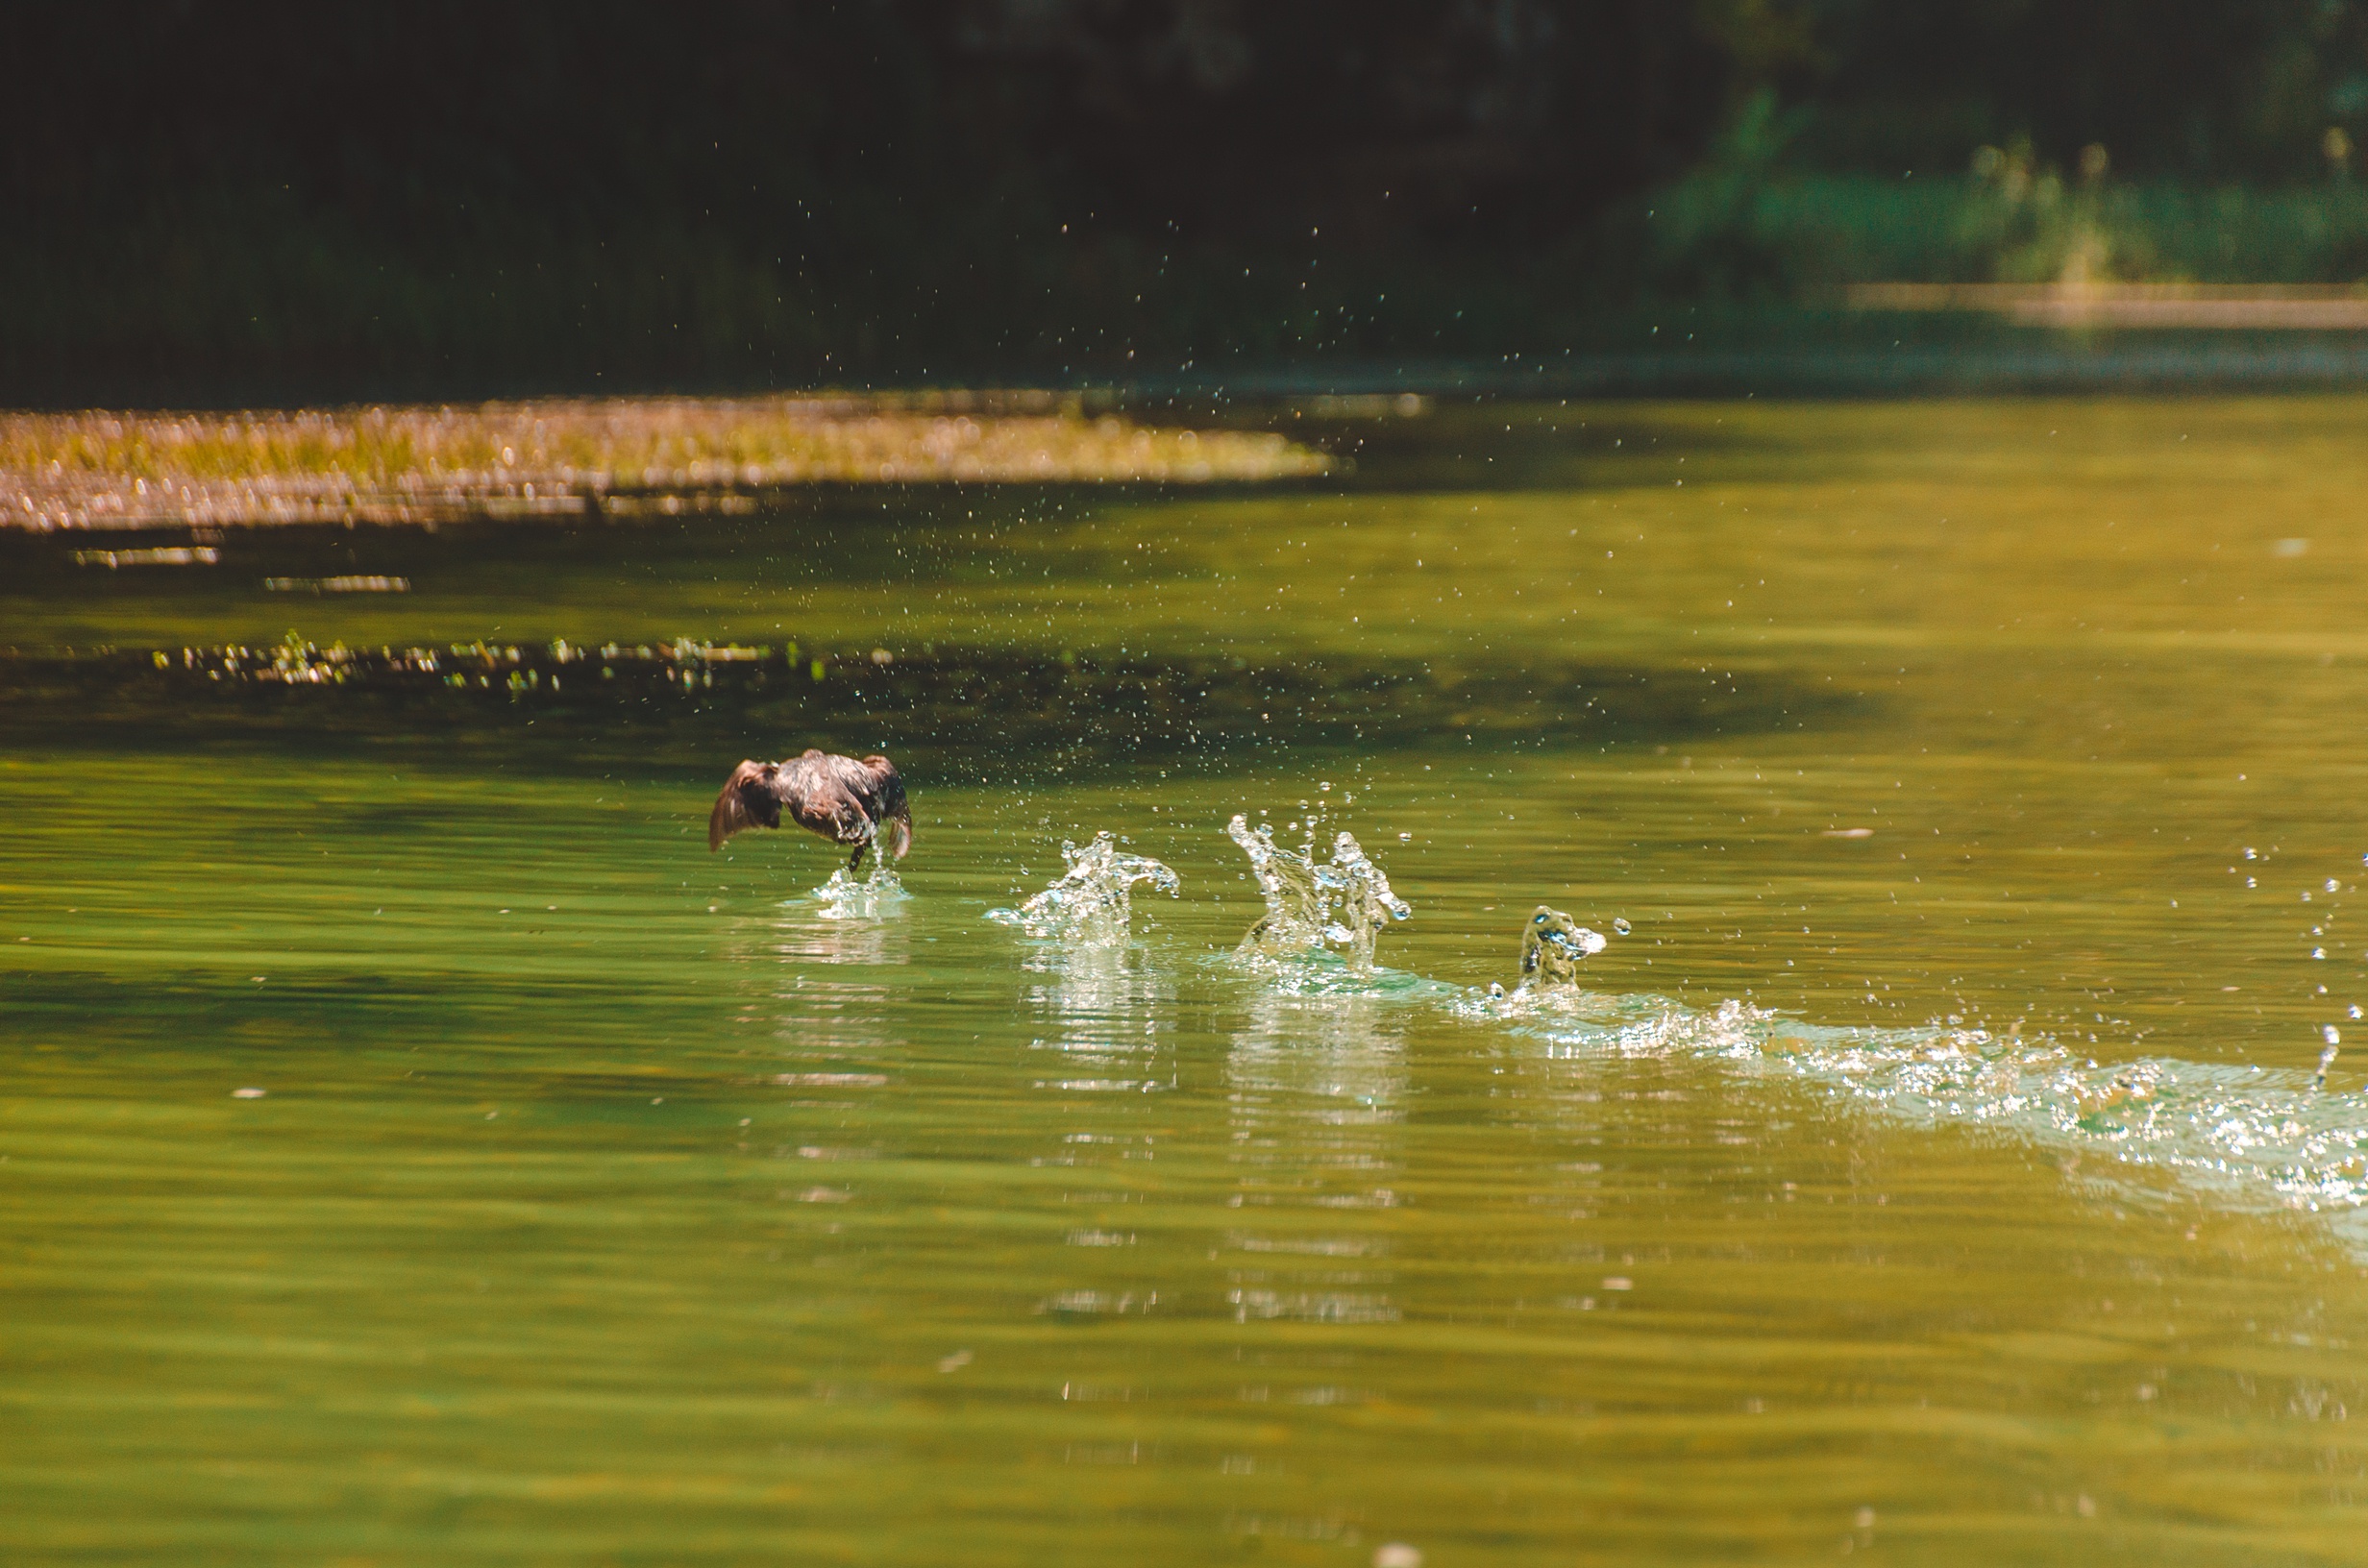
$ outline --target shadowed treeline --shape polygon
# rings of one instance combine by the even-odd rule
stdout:
[[[2368,22],[2342,0],[1869,4],[1862,0],[1505,0],[1486,5],[1330,0],[1264,8],[1204,0],[890,0],[820,4],[314,7],[122,0],[15,13],[0,183],[14,239],[0,254],[0,398],[40,404],[707,388],[920,378],[1148,376],[1315,357],[1535,352],[1613,340],[1648,305],[1812,297],[1870,253],[1940,276],[2010,274],[2069,231],[2051,208],[1997,211],[1999,178],[1964,175],[1980,145],[2044,183],[2094,145],[2149,198],[2124,197],[2120,268],[2346,277],[2368,250],[2368,210],[2346,189],[2351,136],[2368,133]],[[2194,191],[2307,186],[2304,211],[2259,200],[2233,217]],[[2199,215],[2253,248],[2178,246]]]

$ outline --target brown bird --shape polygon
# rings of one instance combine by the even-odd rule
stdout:
[[[839,844],[855,845],[848,867],[853,873],[884,827],[893,823],[893,855],[902,859],[911,843],[911,821],[900,775],[887,757],[876,754],[859,760],[811,748],[784,763],[743,761],[724,785],[711,813],[708,837],[711,853],[734,833],[756,827],[779,828],[785,807],[798,826]]]

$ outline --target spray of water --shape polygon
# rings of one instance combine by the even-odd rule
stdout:
[[[1158,860],[1122,853],[1113,835],[1105,830],[1081,850],[1073,841],[1063,843],[1064,873],[1018,907],[990,910],[986,919],[1023,928],[1031,936],[1080,944],[1105,944],[1129,941],[1132,888],[1143,883],[1175,897],[1180,890],[1178,874]]]
[[[2354,1248],[2368,1256],[2368,1095],[2327,1091],[2342,1036],[2336,1023],[2322,1024],[2316,1069],[2208,1064],[2159,1057],[2105,1066],[2056,1041],[1951,1025],[1887,1029],[1820,1026],[1733,1001],[1706,1013],[1656,995],[1608,995],[1580,987],[1575,960],[1602,949],[1581,927],[1555,937],[1568,919],[1542,905],[1524,934],[1524,980],[1514,993],[1465,992],[1447,1000],[1451,1012],[1542,1041],[1555,1054],[1693,1055],[1812,1084],[1912,1125],[1995,1127],[2070,1156],[2094,1151],[2136,1166],[2165,1169],[2240,1208],[2284,1207],[2332,1213]],[[2328,958],[2345,882],[2314,878],[2298,898],[2310,907],[2304,942],[2314,961]],[[2327,984],[2314,984],[2312,994],[2333,1008]],[[2257,866],[2269,857],[2249,848],[2243,857]]]
[[[1608,947],[1608,938],[1579,924],[1565,913],[1542,904],[1523,927],[1520,990],[1534,990],[1578,986],[1580,963]]]
[[[2116,1066],[2099,1065],[2054,1041],[1959,1027],[1892,1029],[1816,1026],[1731,1000],[1707,1013],[1653,995],[1614,996],[1572,989],[1531,998],[1526,1008],[1468,992],[1450,1010],[1542,1041],[1554,1054],[1691,1055],[1731,1063],[1742,1070],[1802,1080],[1913,1125],[1995,1127],[2066,1153],[2092,1151],[2172,1172],[2242,1207],[2287,1207],[2343,1213],[2368,1246],[2368,1106],[2358,1094],[2321,1094],[2304,1071],[2150,1058]]]
[[[1298,851],[1275,844],[1270,823],[1252,829],[1241,813],[1229,821],[1227,833],[1247,856],[1267,907],[1265,913],[1244,937],[1241,951],[1277,956],[1339,947],[1353,970],[1371,970],[1377,935],[1388,922],[1409,919],[1413,908],[1394,894],[1384,871],[1368,857],[1348,831],[1336,834],[1328,863],[1315,860],[1315,819],[1308,820],[1307,840]]]
[[[892,914],[908,897],[896,872],[890,856],[876,850],[868,857],[871,869],[861,876],[851,874],[843,867],[835,869],[825,884],[813,890],[811,895],[822,905],[819,915],[826,919],[876,919]]]

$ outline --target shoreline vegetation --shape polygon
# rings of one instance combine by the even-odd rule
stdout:
[[[668,250],[604,245],[592,260],[553,235],[447,269],[337,235],[257,221],[236,230],[281,236],[246,252],[200,217],[173,230],[175,244],[226,258],[186,288],[140,247],[47,270],[0,257],[0,283],[27,308],[0,326],[0,393],[25,405],[71,413],[75,404],[203,402],[209,395],[297,404],[594,395],[602,388],[696,388],[726,395],[771,383],[880,388],[1010,377],[1056,386],[1192,385],[1290,376],[1310,385],[1365,365],[1846,350],[1902,335],[1945,354],[2093,352],[2100,331],[2210,329],[2358,331],[2358,310],[2097,309],[2009,312],[1934,307],[1961,289],[2097,291],[2257,289],[2349,296],[2368,286],[2368,182],[2342,178],[2275,189],[2062,175],[2015,152],[1985,148],[1975,170],[1887,179],[1788,167],[1775,135],[1748,120],[1690,173],[1604,211],[1582,230],[1517,257],[1448,243],[1406,252],[1300,256],[1241,243],[1164,257],[1080,236],[1073,279],[1006,292],[1020,304],[999,314],[980,300],[948,301],[900,316],[865,289],[834,290],[761,259],[720,253],[703,271]]]
[[[0,414],[0,526],[35,531],[322,523],[426,524],[478,517],[584,517],[752,508],[758,493],[810,485],[977,482],[1213,483],[1314,477],[1333,466],[1326,454],[1268,432],[1148,427],[1110,414],[1087,418],[1079,400],[1044,392],[944,393],[898,397],[827,395],[742,399],[553,400],[461,406],[368,406],[284,411]]]
[[[629,7],[473,7],[464,52],[438,26],[393,26],[374,9],[299,28],[266,9],[128,0],[128,6],[48,7],[11,37],[45,68],[12,84],[20,135],[0,171],[14,243],[0,250],[0,404],[23,408],[286,406],[663,394],[741,396],[805,387],[1193,385],[1357,367],[1725,353],[1791,355],[1760,384],[1821,392],[1820,355],[1918,341],[1933,355],[2086,353],[2109,330],[2297,329],[2309,311],[2063,311],[2045,332],[1980,312],[1858,308],[1852,291],[1871,285],[2350,286],[2368,279],[2368,4],[2102,0],[2077,7],[1508,0],[1502,7],[1138,7],[1052,0],[730,9],[706,28],[649,29]],[[271,81],[272,91],[212,94],[192,117],[188,83]],[[2368,380],[2348,363],[2312,376]]]

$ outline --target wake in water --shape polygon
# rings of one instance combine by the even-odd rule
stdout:
[[[987,919],[1021,927],[1033,937],[1060,940],[1074,944],[1115,944],[1130,941],[1131,891],[1140,883],[1176,897],[1181,887],[1177,873],[1157,860],[1120,852],[1114,836],[1104,830],[1081,850],[1072,842],[1063,842],[1062,852],[1067,868],[1064,874],[1018,907],[987,911]]]
[[[2358,1094],[2324,1095],[2302,1070],[2219,1066],[2158,1058],[2104,1066],[2055,1042],[1961,1027],[1875,1028],[1819,1026],[1731,1001],[1707,1014],[1654,995],[1616,996],[1575,990],[1496,998],[1467,992],[1450,1011],[1544,1041],[1553,1051],[1628,1056],[1689,1054],[1811,1083],[1915,1125],[1996,1127],[2049,1148],[2104,1153],[2134,1164],[2163,1167],[2245,1207],[2280,1206],[2356,1212],[2360,1243],[2368,1235],[2368,1109]]]
[[[1616,995],[1585,989],[1581,966],[1608,949],[1612,939],[1543,904],[1523,923],[1519,976],[1513,990],[1453,988],[1372,966],[1372,937],[1384,922],[1412,913],[1348,834],[1339,834],[1329,865],[1314,860],[1314,820],[1302,850],[1276,845],[1272,829],[1235,815],[1226,831],[1247,856],[1268,908],[1239,950],[1258,959],[1275,990],[1307,997],[1393,997],[1540,1041],[1555,1055],[1690,1055],[1811,1084],[1914,1126],[1991,1127],[2067,1154],[2093,1151],[2137,1166],[2158,1166],[2240,1207],[2288,1207],[2343,1213],[2355,1246],[2368,1251],[2368,1097],[2321,1091],[2340,1036],[2330,1024],[2317,1072],[2202,1064],[2159,1057],[2105,1066],[2055,1041],[1961,1027],[1884,1028],[1817,1026],[1732,1000],[1707,1013],[1657,995]],[[1339,946],[1348,962],[1309,964]]]
[[[1315,858],[1320,814],[1289,823],[1306,835],[1299,849],[1276,845],[1273,827],[1234,815],[1226,833],[1246,856],[1267,907],[1233,956],[1250,960],[1269,993],[1300,997],[1321,1007],[1433,1007],[1460,1019],[1537,1041],[1553,1056],[1690,1056],[1810,1084],[1915,1127],[1995,1128],[2051,1151],[2102,1154],[2134,1166],[2162,1168],[2239,1208],[2283,1207],[2336,1213],[2354,1250],[2368,1256],[2368,1095],[2323,1091],[2340,1036],[2330,1023],[2317,1070],[2216,1066],[2158,1057],[2107,1066],[2051,1040],[1962,1027],[1887,1028],[1820,1026],[1732,1000],[1707,1012],[1654,994],[1621,995],[1585,989],[1581,967],[1609,949],[1611,939],[1542,904],[1524,921],[1516,987],[1458,988],[1375,966],[1377,933],[1413,913],[1349,832],[1336,833],[1327,862]],[[1019,908],[989,911],[989,918],[1062,943],[1071,955],[1127,946],[1131,889],[1143,883],[1175,895],[1177,875],[1158,861],[1122,853],[1105,832],[1083,849],[1065,844],[1066,872]],[[849,885],[875,898],[885,868],[876,868],[872,884]]]

